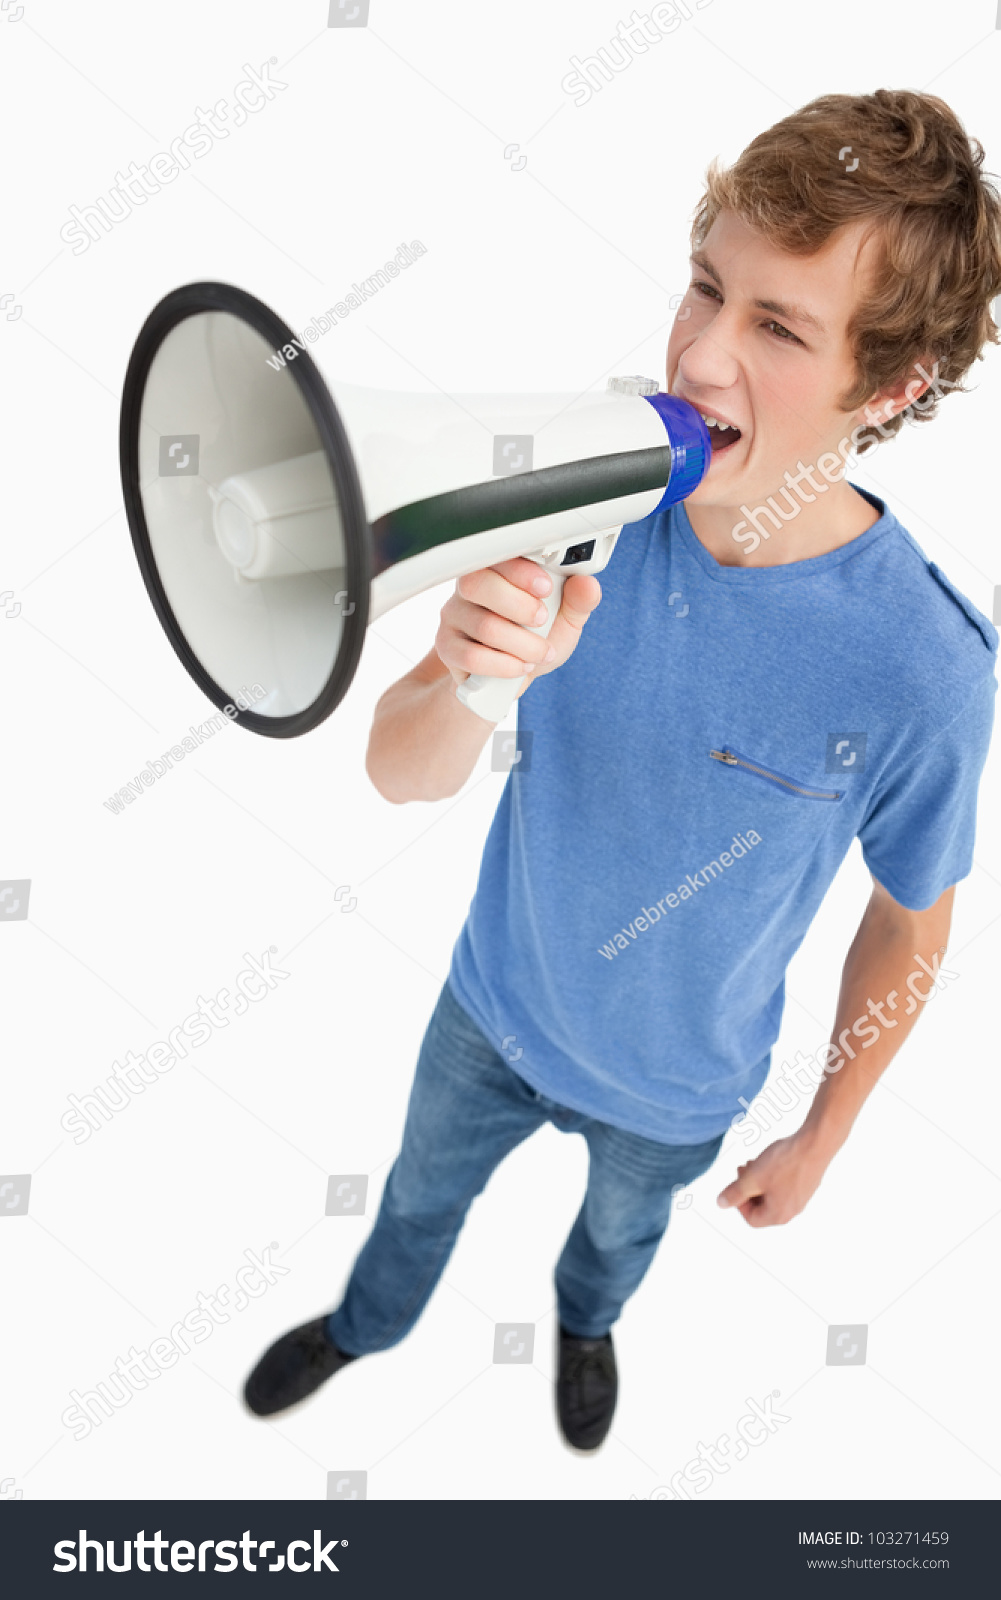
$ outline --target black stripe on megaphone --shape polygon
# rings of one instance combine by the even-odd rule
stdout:
[[[672,452],[668,446],[596,456],[470,485],[397,508],[372,523],[375,577],[400,561],[474,534],[560,512],[666,486],[671,472]]]

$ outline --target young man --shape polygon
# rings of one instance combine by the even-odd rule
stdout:
[[[546,1120],[588,1140],[590,1173],[582,1206],[557,1265],[557,1414],[567,1443],[593,1451],[608,1434],[618,1385],[610,1329],[647,1270],[668,1222],[673,1189],[701,1175],[764,1082],[783,1011],[785,973],[854,837],[873,878],[872,895],[845,962],[835,1024],[803,1126],[739,1167],[718,1198],[755,1227],[785,1223],[801,1212],[942,975],[955,884],[971,871],[977,791],[993,720],[998,632],[945,578],[881,501],[845,481],[846,457],[874,448],[909,420],[926,422],[997,333],[988,309],[1001,288],[1001,201],[981,172],[983,153],[940,99],[884,89],[870,96],[824,96],[756,138],[728,172],[711,166],[693,229],[692,279],[669,339],[666,386],[706,416],[715,450],[708,475],[687,501],[623,530],[601,589],[595,577],[570,576],[549,641],[530,633],[551,580],[522,558],[462,577],[444,608],[434,649],[379,700],[366,765],[377,790],[392,802],[442,799],[461,790],[493,728],[457,701],[454,687],[470,673],[529,678],[518,727],[532,729],[531,770],[509,776],[486,844],[476,893],[421,1048],[400,1152],[338,1310],[285,1335],[264,1355],[245,1387],[250,1409],[268,1415],[305,1397],[350,1359],[397,1344],[415,1323],[445,1266],[469,1205],[502,1157]]]

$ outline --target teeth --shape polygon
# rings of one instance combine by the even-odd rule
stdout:
[[[707,425],[711,427],[717,427],[725,431],[732,429],[734,426],[720,421],[714,417],[704,413],[700,413]]]

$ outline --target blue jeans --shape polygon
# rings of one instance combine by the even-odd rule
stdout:
[[[377,1221],[356,1260],[341,1304],[327,1319],[327,1333],[346,1354],[361,1355],[386,1349],[401,1341],[417,1321],[446,1265],[470,1205],[503,1157],[548,1120],[563,1132],[582,1132],[590,1150],[585,1197],[555,1269],[558,1317],[565,1330],[580,1337],[600,1337],[607,1333],[646,1273],[669,1221],[673,1186],[688,1184],[710,1167],[719,1150],[724,1134],[698,1145],[669,1145],[624,1131],[548,1100],[520,1078],[463,1010],[446,981],[424,1036],[409,1100],[401,1149],[387,1177]]]

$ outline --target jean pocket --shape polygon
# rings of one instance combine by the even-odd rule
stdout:
[[[708,1171],[717,1158],[725,1136],[725,1132],[697,1146],[685,1147],[684,1176],[682,1180],[687,1186]]]
[[[427,1029],[422,1047],[436,1057],[450,1074],[471,1084],[507,1076],[508,1057],[520,1058],[521,1050],[513,1053],[509,1044],[507,1053],[501,1054],[459,1000],[447,978]]]

